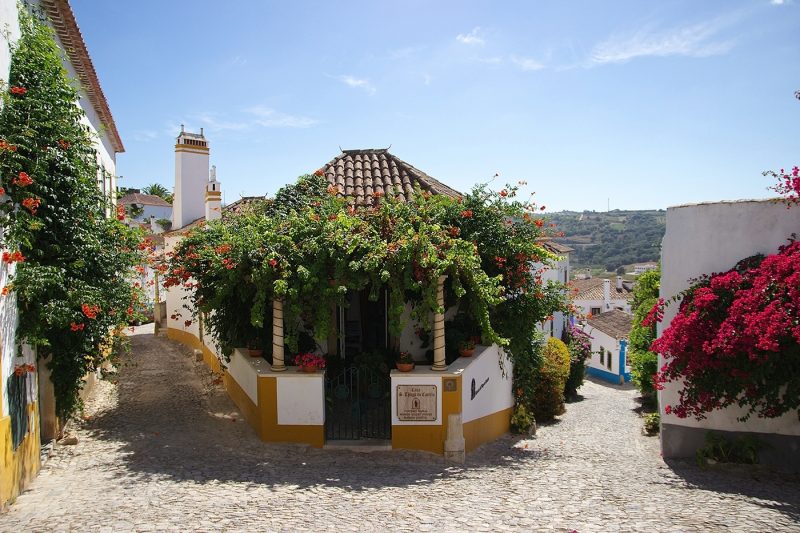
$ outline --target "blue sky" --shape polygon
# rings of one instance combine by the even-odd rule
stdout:
[[[330,161],[342,149],[392,146],[392,153],[459,190],[500,173],[498,184],[525,179],[547,209],[606,210],[608,198],[612,209],[662,208],[681,203],[770,196],[762,170],[792,166],[800,161],[797,130],[800,102],[792,96],[800,87],[800,0],[467,2],[445,1],[262,2],[194,0],[190,2],[71,0],[127,150],[117,159],[121,185],[135,187],[158,181],[171,187],[174,177],[174,139],[182,122],[193,132],[204,126],[228,203],[243,195],[273,193],[279,186]]]

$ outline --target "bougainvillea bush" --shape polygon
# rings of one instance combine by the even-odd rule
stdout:
[[[684,380],[677,404],[665,406],[665,412],[681,417],[703,418],[711,411],[737,404],[746,410],[740,420],[745,420],[754,414],[760,417],[775,418],[800,407],[800,242],[791,241],[775,254],[766,257],[756,256],[743,260],[727,272],[713,274],[698,280],[684,293],[678,313],[659,339],[652,343],[652,350],[662,354],[667,360],[656,376],[657,387],[662,388],[666,381]]]
[[[142,262],[144,251],[139,234],[105,213],[115,212],[97,188],[99,170],[92,136],[82,123],[83,111],[77,106],[78,92],[71,84],[63,67],[61,54],[48,27],[22,8],[20,14],[21,37],[13,48],[9,84],[4,93],[0,121],[0,210],[3,233],[3,263],[13,274],[9,284],[2,288],[3,304],[13,306],[15,299],[19,310],[17,340],[37,346],[39,356],[47,356],[55,391],[57,414],[63,418],[72,413],[79,403],[78,395],[84,374],[96,368],[110,345],[109,333],[133,317],[141,289],[131,285],[133,268]]]
[[[800,167],[794,166],[789,173],[782,169],[778,172],[774,171],[768,171],[764,172],[764,176],[770,176],[776,180],[776,184],[769,188],[782,195],[790,206],[800,204]]]

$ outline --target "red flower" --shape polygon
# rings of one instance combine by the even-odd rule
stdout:
[[[229,244],[223,244],[216,247],[215,250],[216,253],[221,255],[227,253],[231,250],[231,245]]]
[[[319,169],[314,172],[315,177],[316,176],[319,177],[323,177],[324,175],[324,171],[323,169]]]
[[[97,313],[100,311],[100,307],[97,305],[90,305],[83,303],[81,308],[83,313],[86,317],[90,319],[94,319],[97,317]]]
[[[2,260],[7,263],[24,262],[24,256],[20,251],[10,252],[5,251],[2,255]]]
[[[15,86],[16,87],[11,87],[10,92],[15,95],[22,95],[26,94],[27,90],[27,89],[23,87]]]
[[[541,219],[537,219],[533,221],[535,225],[540,228],[544,226],[544,221]]]
[[[4,188],[0,187],[0,196],[4,195],[6,192]]]
[[[31,185],[33,182],[32,178],[25,172],[20,172],[18,176],[13,178],[12,183],[19,186],[24,187]]]
[[[9,286],[4,286],[0,292],[1,295],[4,296],[8,295],[10,288]]]
[[[60,139],[58,142],[59,146],[63,149],[66,150],[70,147],[70,143],[67,141],[63,139]]]
[[[472,218],[473,214],[473,211],[470,209],[468,209],[461,212],[460,215],[463,218]]]
[[[22,204],[25,208],[29,210],[32,215],[36,215],[39,205],[40,207],[41,200],[31,197],[23,199]]]
[[[118,205],[116,209],[116,216],[117,220],[122,221],[125,219],[126,214],[125,207],[122,205]]]
[[[499,193],[501,197],[505,197],[509,194],[508,193],[506,189],[504,189],[499,192]]]
[[[191,326],[192,322],[191,320],[187,320],[185,321],[184,322],[184,326],[187,327]]]
[[[274,259],[270,259],[268,263],[269,263],[270,267],[275,268],[277,267],[278,263],[278,261],[277,260],[273,258]]]
[[[86,327],[84,323],[78,323],[72,322],[70,325],[70,329],[74,332],[82,330]]]

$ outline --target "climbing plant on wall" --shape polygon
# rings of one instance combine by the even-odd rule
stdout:
[[[352,207],[319,176],[304,176],[271,199],[241,215],[208,224],[191,232],[177,247],[170,260],[166,276],[166,286],[182,285],[190,290],[191,305],[186,307],[208,315],[206,324],[225,352],[244,344],[248,336],[264,333],[264,320],[273,297],[284,300],[288,345],[294,350],[297,340],[296,324],[303,324],[320,339],[331,333],[331,306],[343,303],[348,289],[367,289],[375,300],[382,288],[389,291],[389,324],[395,336],[401,332],[406,301],[413,304],[412,319],[429,331],[431,313],[444,311],[436,301],[437,280],[446,275],[445,290],[470,317],[483,342],[505,345],[515,365],[514,376],[522,389],[535,386],[534,373],[539,364],[536,331],[538,322],[565,306],[559,286],[542,282],[540,271],[532,268],[535,263],[547,263],[555,258],[539,245],[545,228],[535,203],[516,201],[516,186],[493,192],[483,185],[459,199],[419,192],[407,203],[375,193],[370,207]],[[532,403],[533,393],[527,391],[517,400]],[[250,316],[243,322],[241,309],[250,309]]]
[[[106,218],[109,202],[96,187],[99,170],[93,136],[82,122],[83,112],[77,105],[79,94],[62,66],[62,56],[50,29],[35,16],[20,9],[21,37],[13,47],[9,84],[5,89],[0,117],[0,211],[4,235],[2,261],[16,266],[11,282],[1,290],[8,306],[15,300],[19,310],[18,340],[38,347],[39,356],[47,356],[55,391],[57,414],[62,417],[70,415],[79,404],[78,394],[84,375],[102,361],[110,332],[133,317],[141,290],[129,284],[133,268],[142,262],[144,250],[139,234],[115,219]]]

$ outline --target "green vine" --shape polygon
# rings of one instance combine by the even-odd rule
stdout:
[[[97,187],[98,163],[93,137],[81,122],[84,115],[78,104],[79,93],[68,78],[63,66],[61,53],[49,28],[24,9],[20,9],[21,38],[13,45],[9,85],[3,92],[3,106],[0,112],[0,193],[5,267],[12,273],[10,283],[2,289],[6,305],[17,305],[19,312],[17,339],[37,347],[40,356],[47,356],[55,391],[57,415],[66,419],[79,405],[79,393],[83,376],[102,361],[110,344],[109,334],[133,317],[142,289],[131,286],[132,267],[142,262],[144,253],[139,234],[116,220],[105,218],[109,200],[103,197]]]
[[[383,289],[389,290],[389,328],[396,338],[406,325],[403,318],[407,302],[412,306],[411,319],[419,334],[430,330],[432,313],[445,311],[437,302],[437,281],[444,275],[448,306],[458,305],[469,330],[461,333],[468,338],[480,334],[484,343],[504,345],[514,365],[514,383],[518,401],[532,411],[541,351],[537,324],[556,311],[566,310],[561,286],[544,282],[534,264],[548,264],[556,258],[540,246],[545,224],[535,203],[516,201],[517,187],[509,187],[496,193],[481,185],[460,199],[419,192],[407,203],[375,194],[372,207],[356,208],[347,204],[320,176],[305,176],[246,213],[213,222],[192,232],[180,242],[166,267],[165,285],[190,288],[188,310],[209,315],[207,326],[226,354],[256,337],[259,344],[266,345],[272,299],[283,299],[288,349],[295,352],[300,331],[309,331],[319,340],[335,332],[331,321],[333,305],[344,305],[348,289],[367,290],[374,301]]]

